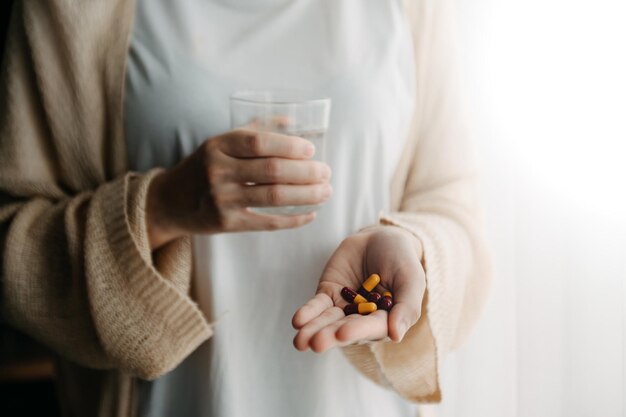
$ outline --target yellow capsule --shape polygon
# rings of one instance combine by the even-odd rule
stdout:
[[[364,297],[359,294],[357,294],[354,299],[353,302],[357,304],[366,303],[367,301]]]
[[[376,311],[377,307],[375,303],[369,302],[365,303],[353,304],[349,304],[344,307],[344,313],[347,315],[353,314],[357,314],[366,315]]]
[[[372,274],[362,285],[365,290],[369,292],[373,290],[380,282],[381,280],[379,275],[377,274]]]
[[[369,314],[377,310],[377,306],[375,303],[371,302],[366,302],[368,303],[362,303],[358,304],[358,313],[361,314]]]
[[[389,296],[387,297],[393,298],[392,293],[388,291],[387,291],[383,293],[383,297]]]

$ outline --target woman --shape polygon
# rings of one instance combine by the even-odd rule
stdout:
[[[442,355],[465,339],[483,301],[487,275],[475,208],[474,170],[451,93],[447,9],[436,1],[238,1],[188,2],[99,0],[79,5],[55,1],[17,3],[10,31],[3,77],[0,178],[3,255],[2,319],[52,347],[61,357],[62,394],[67,415],[131,416],[354,415],[408,415],[411,402],[440,399],[437,368]],[[304,89],[330,96],[334,105],[327,143],[328,164],[333,170],[334,197],[330,199],[330,168],[308,159],[314,151],[300,138],[229,129],[226,104],[232,90],[248,87]],[[366,317],[344,317],[338,292],[344,284],[354,286],[375,271],[398,302],[389,315],[382,310]],[[280,217],[252,214],[245,207],[259,205],[317,204],[326,201],[316,220],[313,215]],[[310,348],[321,355],[299,352]]]

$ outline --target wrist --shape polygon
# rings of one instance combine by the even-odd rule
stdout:
[[[168,209],[166,192],[167,188],[166,183],[166,172],[161,172],[154,177],[149,185],[148,192],[146,197],[145,214],[146,227],[150,248],[154,250],[184,235],[175,228],[171,217],[168,213]]]
[[[398,236],[398,237],[402,236],[412,244],[421,261],[423,261],[423,244],[419,237],[409,229],[405,228],[404,226],[393,223],[382,223],[368,226],[360,229],[358,233],[368,234],[385,233],[390,233]]]
[[[404,234],[412,242],[416,249],[419,254],[420,258],[422,257],[423,253],[423,247],[422,242],[416,234],[412,231],[400,225],[384,225],[381,227],[392,227],[396,230],[400,231],[400,233]]]

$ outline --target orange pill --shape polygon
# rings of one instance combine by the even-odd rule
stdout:
[[[373,274],[363,283],[363,287],[367,292],[371,291],[380,283],[381,279],[379,275],[377,274]]]
[[[371,302],[365,303],[353,304],[349,304],[344,308],[344,312],[346,315],[357,314],[366,315],[371,313],[377,310],[376,304]]]
[[[366,298],[367,298],[369,292],[371,291],[380,283],[381,279],[379,275],[377,274],[372,274],[362,285],[357,292]]]

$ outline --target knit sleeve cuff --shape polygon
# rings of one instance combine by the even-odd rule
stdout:
[[[185,236],[168,243],[153,252],[150,247],[146,218],[146,206],[148,190],[154,178],[164,170],[158,168],[150,171],[146,175],[129,174],[127,211],[130,230],[139,252],[145,263],[152,265],[162,277],[169,281],[185,295],[189,292],[192,267],[191,236]]]
[[[213,333],[200,310],[187,294],[190,276],[190,247],[188,239],[175,242],[153,257],[149,247],[145,222],[145,201],[151,180],[159,173],[157,169],[143,175],[131,173],[101,187],[92,200],[87,228],[86,261],[87,286],[92,301],[93,317],[100,341],[105,350],[121,369],[147,379],[153,379],[174,368]]]

